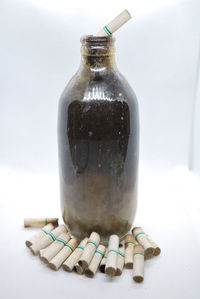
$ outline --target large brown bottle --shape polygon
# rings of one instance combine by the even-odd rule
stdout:
[[[132,225],[136,213],[137,199],[138,155],[139,132],[138,107],[136,96],[131,88],[116,66],[114,58],[114,37],[101,37],[85,36],[81,39],[82,45],[82,59],[80,67],[65,89],[60,100],[58,118],[58,140],[61,201],[62,212],[64,221],[74,236],[80,239],[94,231],[100,233],[102,240],[107,241],[110,235],[116,233],[121,238],[128,232]]]

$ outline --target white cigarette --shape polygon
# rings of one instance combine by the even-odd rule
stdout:
[[[106,262],[105,273],[110,276],[114,276],[117,270],[117,260],[119,245],[119,237],[116,235],[111,235],[109,239],[108,250],[107,260]]]
[[[36,233],[28,240],[27,239],[25,243],[27,247],[29,247],[34,244],[38,242],[42,238],[54,229],[54,225],[51,223],[49,223]]]
[[[75,273],[79,274],[83,274],[84,272],[83,267],[82,269],[82,265],[81,267],[77,262],[74,267],[74,269]]]
[[[53,223],[55,227],[56,226],[58,225],[58,218],[24,218],[24,227],[42,227],[50,223]]]
[[[83,253],[80,258],[78,263],[83,269],[84,270],[88,267],[91,261],[100,242],[100,237],[98,233],[94,232],[92,232],[90,236],[87,244],[84,249]]]
[[[45,263],[49,263],[52,258],[65,246],[70,239],[70,237],[69,233],[63,232],[65,233],[60,234],[56,240],[51,244],[47,247],[39,251],[40,257],[41,260]]]
[[[134,261],[133,276],[133,280],[137,282],[142,282],[144,278],[144,250],[142,246],[140,245],[136,245],[134,249]]]
[[[154,249],[154,253],[153,254],[154,256],[158,256],[161,252],[161,250],[159,246],[148,236],[147,237],[147,238],[150,242],[152,245]]]
[[[135,239],[133,235],[132,234],[128,234],[127,236],[126,234],[125,241],[125,267],[129,269],[132,269],[133,267],[133,261],[134,247],[137,243],[138,244]]]
[[[105,250],[105,246],[103,245],[99,245],[90,263],[88,268],[85,271],[85,275],[90,278],[93,278],[103,257]]]
[[[41,249],[45,248],[51,244],[60,234],[67,231],[66,227],[63,225],[61,225],[59,226],[50,232],[45,236],[37,242],[32,245],[29,247],[31,251],[34,255],[37,255]]]
[[[69,256],[63,264],[63,266],[62,266],[65,271],[72,272],[72,271],[74,268],[74,267],[78,262],[88,241],[88,237],[84,238],[76,248],[73,253]]]
[[[72,238],[59,252],[49,263],[49,266],[54,270],[58,270],[65,260],[67,259],[77,246],[78,245],[78,241],[74,238]]]
[[[125,245],[123,240],[121,243],[120,241],[119,248],[117,259],[117,269],[115,274],[116,276],[120,276],[122,274],[123,266],[124,268],[125,256]]]
[[[107,258],[108,248],[106,248],[104,256],[100,263],[100,268],[99,266],[100,272],[105,273],[105,267]]]
[[[133,227],[132,234],[133,234],[135,238],[138,242],[140,244],[144,247],[145,256],[152,256],[154,253],[154,249],[152,245],[148,239],[146,235],[141,227],[135,227],[134,229]]]
[[[131,19],[131,16],[127,9],[125,10],[121,13],[109,23],[105,26],[99,31],[94,35],[96,36],[104,36],[111,35],[129,20]]]

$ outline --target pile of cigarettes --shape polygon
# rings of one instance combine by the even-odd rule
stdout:
[[[123,268],[133,269],[133,280],[136,282],[142,282],[144,278],[144,262],[146,258],[159,255],[161,251],[155,242],[147,236],[141,227],[135,227],[131,230],[132,234],[127,234],[122,242],[119,241],[119,237],[115,234],[110,236],[107,249],[104,245],[100,244],[100,235],[96,232],[92,232],[89,237],[85,237],[79,244],[78,239],[71,237],[65,225],[58,225],[58,218],[43,218],[39,219],[24,219],[24,227],[44,227],[31,238],[25,242],[26,245],[34,255],[39,255],[41,260],[48,265],[54,270],[58,270],[61,266],[65,271],[70,272],[74,271],[79,274],[84,274],[88,277],[93,278],[99,267],[100,272],[107,274],[109,276],[118,276],[122,274]]]

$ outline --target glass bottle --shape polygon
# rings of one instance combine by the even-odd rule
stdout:
[[[106,242],[111,234],[118,234],[121,239],[130,229],[136,213],[137,199],[138,157],[139,133],[139,127],[138,104],[135,94],[126,80],[118,70],[114,58],[114,38],[110,36],[104,37],[85,36],[81,38],[82,45],[81,49],[82,57],[80,66],[77,72],[68,83],[60,98],[58,116],[58,139],[59,161],[61,206],[63,218],[72,234],[80,240],[94,231],[98,232],[101,236],[101,240]]]

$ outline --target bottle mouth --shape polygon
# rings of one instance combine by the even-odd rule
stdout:
[[[87,43],[114,43],[115,39],[114,37],[110,36],[98,36],[88,35],[84,35],[86,36],[82,36],[81,39],[80,38],[82,44]]]
[[[83,55],[96,56],[109,56],[113,54],[114,52],[114,46],[115,38],[111,36],[98,36],[86,35],[81,37],[82,50],[81,51]]]

